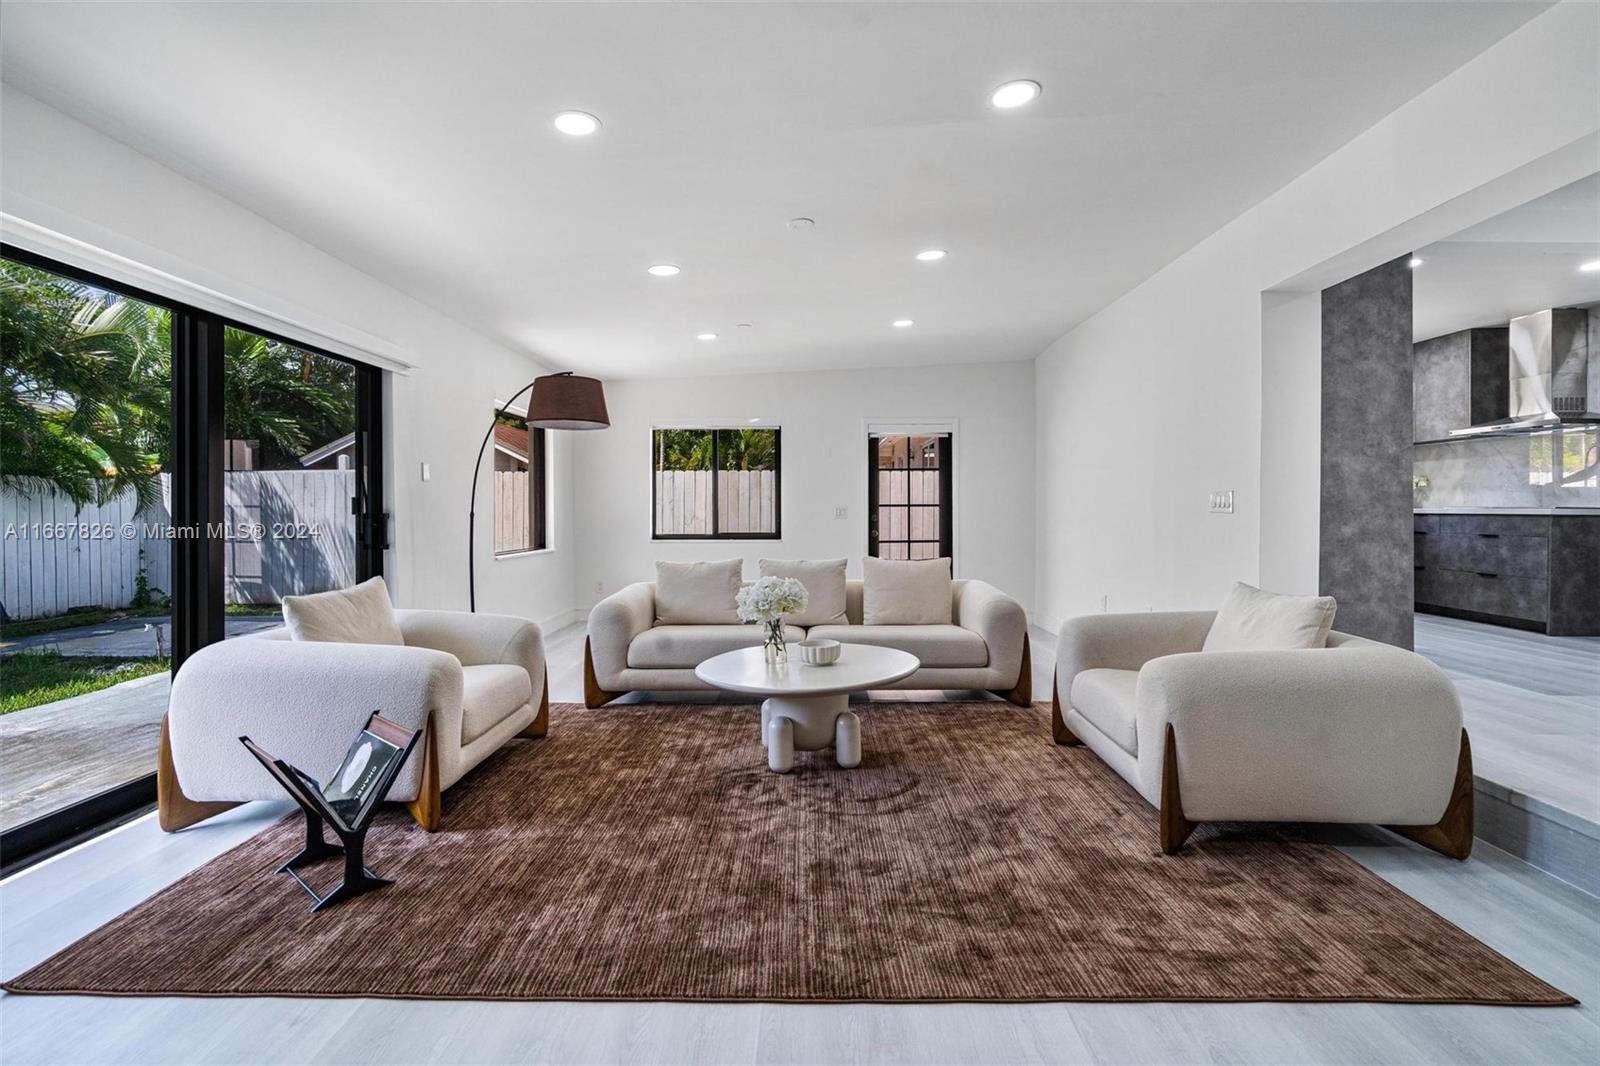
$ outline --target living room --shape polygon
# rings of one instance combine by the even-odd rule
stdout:
[[[1513,292],[1494,321],[1600,305],[1600,5],[1557,3],[139,5],[9,2],[0,16],[0,235],[3,235],[6,406],[0,508],[0,1056],[9,1062],[489,1061],[1594,1061],[1600,1038],[1600,819],[1572,796],[1599,775],[1600,636],[1546,626],[1535,651],[1477,653],[1426,645],[1414,575],[1414,342],[1424,340],[1452,244],[1558,200],[1571,229],[1544,226],[1537,265],[1560,285]],[[1584,358],[1587,393],[1527,439],[1585,441],[1600,407],[1600,351],[1569,329],[1548,371]],[[1596,522],[1581,442],[1558,522]],[[1526,650],[1531,636],[1476,617],[1474,636]],[[1523,682],[1479,668],[1549,655]]]

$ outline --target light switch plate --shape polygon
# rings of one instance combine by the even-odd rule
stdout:
[[[1209,493],[1209,512],[1216,514],[1232,514],[1234,510],[1234,493],[1232,489],[1222,491],[1213,491]]]
[[[420,464],[420,474],[422,482],[427,482],[431,480],[431,468],[429,463],[424,462]]]

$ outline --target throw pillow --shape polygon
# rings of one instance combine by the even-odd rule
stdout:
[[[919,625],[950,624],[952,620],[952,591],[951,560],[947,558],[914,561],[888,560],[868,557],[863,559],[863,623],[869,625]]]
[[[681,625],[692,624],[741,624],[737,615],[736,596],[741,585],[743,564],[741,559],[712,562],[656,562],[656,619],[659,624]]]
[[[808,594],[808,607],[799,614],[785,619],[789,624],[806,627],[821,625],[848,625],[846,606],[846,560],[774,560],[762,559],[759,563],[760,577],[797,578],[805,587]]]
[[[1203,651],[1275,650],[1324,648],[1337,608],[1335,598],[1324,596],[1293,596],[1267,592],[1244,583],[1236,583],[1218,613],[1203,645]]]
[[[351,588],[299,596],[284,596],[282,603],[283,618],[294,641],[397,645],[404,643],[385,582],[378,576]]]

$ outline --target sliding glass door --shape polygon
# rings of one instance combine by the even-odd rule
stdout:
[[[342,587],[381,572],[385,525],[381,497],[380,371],[228,322],[220,317],[7,247],[0,254],[6,392],[0,425],[0,760],[0,848],[8,865],[153,801],[155,764],[172,671],[209,642],[276,625],[281,596]]]
[[[5,395],[0,435],[0,749],[0,830],[5,835],[149,775],[170,685],[171,543],[156,535],[168,525],[173,463],[169,430],[172,389],[171,311],[105,287],[5,258],[0,261],[0,306],[3,310]]]

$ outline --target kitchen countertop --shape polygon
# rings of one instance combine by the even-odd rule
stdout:
[[[1600,507],[1547,507],[1543,508],[1482,506],[1478,507],[1452,507],[1414,508],[1414,514],[1424,515],[1439,514],[1491,514],[1545,516],[1600,516]]]

